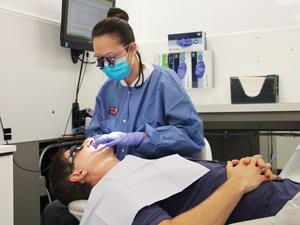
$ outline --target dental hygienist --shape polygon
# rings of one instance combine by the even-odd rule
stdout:
[[[94,144],[96,147],[100,145],[113,146],[115,147],[117,158],[123,159],[126,154],[130,154],[146,158],[155,158],[175,153],[178,153],[184,156],[192,156],[203,148],[204,144],[203,135],[203,125],[189,97],[180,83],[177,75],[174,71],[160,67],[147,64],[142,64],[141,56],[137,50],[137,46],[132,29],[126,21],[116,18],[108,18],[99,22],[94,28],[92,34],[93,47],[98,61],[97,67],[109,78],[100,90],[96,98],[95,113],[87,129],[87,137],[93,136],[95,140]]]

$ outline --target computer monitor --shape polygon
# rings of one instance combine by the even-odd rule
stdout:
[[[60,34],[61,46],[64,47],[79,50],[86,50],[91,51],[93,50],[91,36],[94,25],[102,19],[106,18],[108,9],[115,6],[115,0],[62,0],[61,32]]]

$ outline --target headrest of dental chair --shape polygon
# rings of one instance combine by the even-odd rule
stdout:
[[[87,201],[88,200],[77,200],[70,202],[68,205],[68,209],[70,213],[80,221],[83,215],[85,207],[86,207]]]
[[[204,136],[204,140],[205,146],[203,148],[198,154],[197,158],[203,160],[213,160],[212,153],[212,151],[209,143],[207,139]]]

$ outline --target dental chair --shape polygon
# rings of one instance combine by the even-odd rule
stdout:
[[[68,209],[71,214],[77,219],[80,221],[83,215],[84,210],[87,203],[87,200],[76,200],[71,202],[70,202],[68,206]]]
[[[69,203],[68,208],[70,213],[74,216],[80,221],[84,211],[85,206],[87,202],[87,200],[76,200]],[[206,138],[204,138],[205,147],[203,148],[197,156],[197,158],[205,160],[212,160],[212,154],[210,145]]]
[[[206,138],[204,136],[204,142],[205,146],[204,147],[199,153],[197,158],[199,159],[206,160],[210,160],[214,159],[212,157],[212,153],[210,145]]]
[[[289,178],[295,181],[300,183],[300,162],[299,164],[300,156],[300,145],[298,145],[295,151],[283,169],[280,175],[278,175],[282,178]],[[78,200],[71,202],[68,207],[71,214],[73,214],[80,222],[81,216],[82,218],[83,213],[87,200]],[[274,221],[276,221],[276,216],[272,217],[267,217],[259,219],[252,220],[231,224],[234,225],[270,225],[274,224]],[[205,139],[204,138],[205,143],[205,147],[199,154],[199,159],[212,160],[212,155],[210,146],[207,140]]]
[[[298,145],[295,151],[283,169],[281,174],[279,176],[282,178],[289,178],[295,181],[300,183],[300,162],[299,164],[300,156],[300,145]],[[73,215],[80,221],[81,217],[82,217],[87,200],[78,200],[71,202],[68,206],[69,211]],[[272,225],[276,217],[277,216],[272,216],[274,217],[268,217],[252,220],[236,223],[230,225]],[[203,150],[198,155],[199,159],[210,160],[212,160],[212,155],[210,146],[208,141],[204,137],[205,146]]]
[[[282,171],[279,176],[279,177],[284,178],[288,178],[292,180],[300,183],[300,145],[298,145],[292,156],[284,167]],[[73,214],[80,222],[81,216],[82,218],[83,213],[87,200],[78,200],[71,202],[68,207],[71,214]],[[270,216],[272,217],[267,217],[259,219],[252,220],[231,224],[234,225],[272,225],[276,216]],[[199,154],[197,158],[207,160],[212,160],[212,155],[210,146],[205,137],[204,140],[205,146]]]

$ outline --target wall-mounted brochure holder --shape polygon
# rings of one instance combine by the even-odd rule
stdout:
[[[258,76],[232,77],[230,78],[231,96],[231,100],[232,104],[237,104],[260,103],[274,103],[278,102],[279,88],[279,75],[267,75],[265,76]]]

